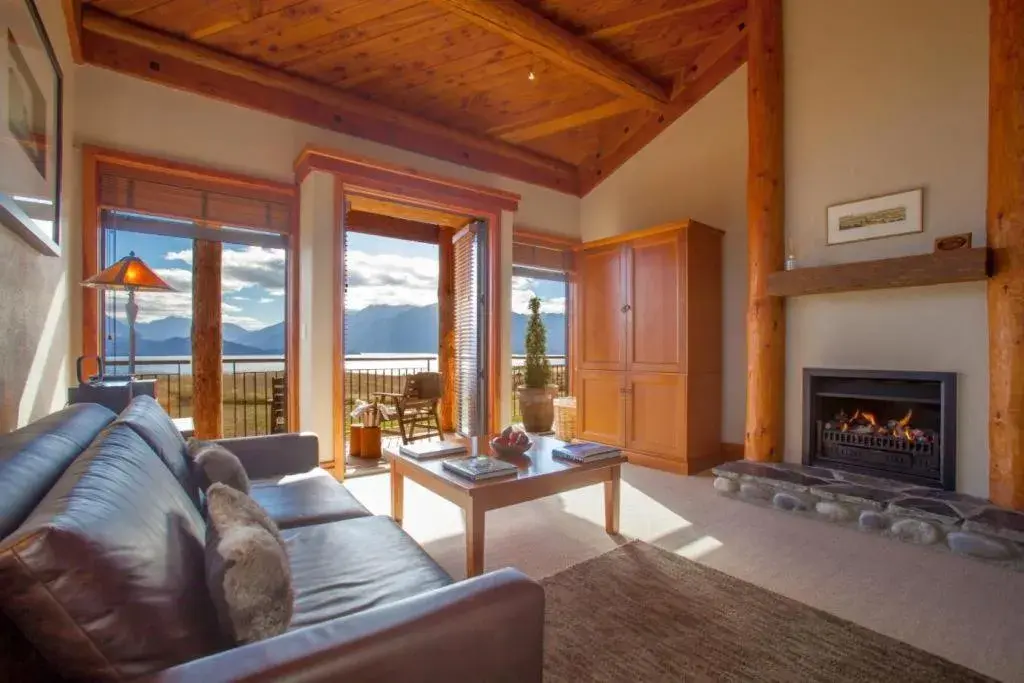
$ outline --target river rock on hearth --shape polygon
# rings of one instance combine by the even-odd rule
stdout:
[[[920,519],[908,518],[903,518],[895,521],[890,528],[890,532],[896,537],[902,540],[919,545],[930,545],[938,542],[942,535],[940,529],[932,523]]]
[[[853,519],[855,514],[855,509],[851,506],[842,503],[831,501],[821,501],[816,504],[815,508],[819,515],[831,522],[838,523],[844,523]]]
[[[1000,540],[973,533],[957,531],[949,533],[947,537],[947,543],[951,550],[959,554],[967,555],[984,559],[997,560],[1005,560],[1013,558],[1016,553],[1010,544]]]
[[[859,514],[858,524],[861,529],[867,531],[880,531],[888,529],[889,523],[887,516],[876,511],[872,510],[864,510]]]
[[[798,493],[789,491],[779,491],[772,497],[772,504],[779,509],[789,511],[807,511],[813,509],[816,502],[817,498],[807,495],[802,495]]]
[[[715,489],[721,493],[736,493],[740,488],[739,482],[735,480],[722,477],[716,477],[713,484]]]
[[[772,490],[764,486],[750,482],[741,482],[739,489],[740,496],[748,500],[759,501],[771,500],[772,495]]]

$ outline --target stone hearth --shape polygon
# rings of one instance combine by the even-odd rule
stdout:
[[[725,495],[787,511],[809,515],[827,521],[893,537],[908,542],[936,547],[1024,571],[1024,514],[996,507],[987,500],[958,493],[828,468],[784,463],[760,463],[735,460],[714,468],[716,490]]]

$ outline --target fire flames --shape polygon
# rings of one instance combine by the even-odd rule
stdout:
[[[932,434],[928,431],[912,427],[911,422],[913,415],[913,409],[909,410],[901,419],[889,419],[882,424],[874,413],[857,409],[851,417],[844,412],[840,412],[832,421],[825,424],[825,429],[837,429],[842,432],[846,432],[883,437],[892,437],[916,443],[930,443],[933,439]]]

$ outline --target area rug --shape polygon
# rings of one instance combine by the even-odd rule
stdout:
[[[929,653],[642,542],[633,542],[542,580],[546,592],[545,683],[593,681],[758,681],[786,683],[809,682],[977,682],[994,680]]]

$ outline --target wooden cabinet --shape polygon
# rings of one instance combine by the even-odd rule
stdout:
[[[577,326],[579,333],[579,369],[576,382],[581,438],[623,447],[631,461],[682,473],[698,472],[721,461],[722,232],[694,221],[685,221],[585,245],[579,259]]]

